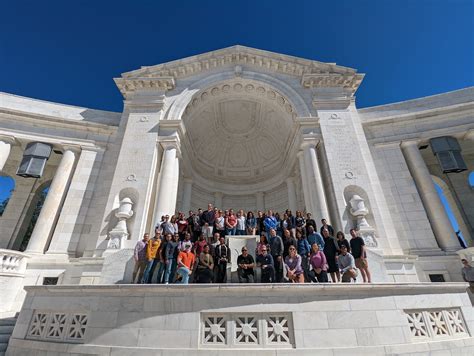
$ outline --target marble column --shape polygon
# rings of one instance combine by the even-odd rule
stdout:
[[[257,192],[256,195],[256,206],[257,210],[264,211],[265,207],[264,202],[264,192]]]
[[[401,143],[401,148],[410,172],[414,180],[421,198],[439,247],[446,251],[450,251],[459,250],[460,246],[455,233],[434,185],[431,175],[419,149],[416,141],[407,141]]]
[[[214,195],[214,206],[221,210],[224,210],[223,203],[223,193],[221,192],[215,192]]]
[[[5,164],[9,156],[11,149],[11,147],[15,141],[16,140],[12,137],[8,136],[0,136],[0,172],[2,172]]]
[[[179,164],[177,154],[177,147],[173,145],[164,144],[164,150],[162,160],[159,184],[157,190],[155,214],[154,223],[161,221],[161,216],[174,214],[175,206],[173,206],[173,201],[176,201],[177,189],[176,179],[180,179],[176,175],[176,167],[179,171]]]
[[[186,217],[191,207],[191,202],[192,186],[193,182],[192,179],[186,178],[183,181],[183,191],[182,206],[182,210]]]
[[[306,209],[306,213],[307,212],[313,213],[313,208],[311,203],[310,194],[308,183],[308,179],[306,166],[304,156],[304,152],[300,150],[297,154],[299,161],[300,172],[302,181],[303,189],[304,200]],[[293,214],[295,214],[295,211],[292,211]]]
[[[308,189],[310,193],[311,204],[313,208],[313,215],[316,220],[325,219],[329,218],[329,214],[327,206],[321,174],[317,157],[316,146],[312,144],[309,144],[304,146],[305,163],[307,164],[308,176]]]
[[[286,181],[288,192],[288,206],[290,210],[294,213],[297,209],[296,193],[294,180],[295,179],[290,177],[286,179]]]
[[[76,148],[65,148],[61,161],[57,169],[51,184],[43,206],[29,241],[26,253],[33,254],[43,254],[49,239],[54,229],[54,223],[60,212],[62,202],[67,192],[68,184],[71,178],[74,166],[77,150]]]

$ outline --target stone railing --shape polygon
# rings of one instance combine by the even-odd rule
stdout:
[[[27,260],[30,257],[26,254],[22,253],[18,251],[5,249],[0,249],[0,276],[23,276],[26,270]]]

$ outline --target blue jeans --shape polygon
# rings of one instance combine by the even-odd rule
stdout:
[[[178,283],[183,284],[188,284],[189,280],[189,278],[190,270],[186,267],[180,267],[179,269],[178,267],[177,273],[182,276],[182,280]]]
[[[176,270],[177,263],[175,259],[170,259],[167,261],[168,263],[166,266],[166,270],[165,274],[164,283],[173,283],[174,281],[174,277]]]
[[[226,228],[225,231],[225,235],[236,235],[236,229],[235,227],[233,228]]]
[[[150,274],[151,274],[154,268],[155,260],[153,259],[149,261],[148,260],[146,266],[141,283],[144,284],[149,283]]]
[[[166,263],[162,262],[160,262],[159,265],[159,267],[156,279],[156,283],[160,284],[164,282],[164,277],[166,269]]]
[[[245,230],[236,230],[236,235],[245,235]]]

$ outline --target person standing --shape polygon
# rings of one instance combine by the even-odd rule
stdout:
[[[227,263],[230,262],[230,250],[225,243],[225,238],[221,236],[219,240],[220,244],[215,248],[216,278],[216,283],[226,283],[227,279]]]
[[[275,282],[278,283],[282,281],[283,275],[283,257],[282,257],[284,249],[282,238],[276,234],[276,230],[272,227],[269,231],[270,237],[269,241],[270,245],[270,251],[274,262],[275,272]]]
[[[168,234],[169,236],[169,241],[166,247],[166,268],[164,282],[165,284],[174,283],[174,276],[176,269],[177,261],[176,259],[179,251],[178,248],[179,239],[179,235]]]
[[[222,210],[218,210],[215,221],[215,228],[214,232],[220,234],[220,236],[224,236],[225,232],[225,218],[224,218]]]
[[[256,218],[255,217],[252,211],[250,211],[247,213],[246,224],[246,231],[247,235],[252,235],[252,236],[256,234],[257,224]]]
[[[330,273],[331,277],[333,283],[338,283],[340,275],[339,270],[337,263],[336,257],[339,251],[339,247],[337,243],[333,237],[329,235],[329,229],[323,229],[323,233],[324,247],[323,251],[326,257],[328,266],[328,272]]]
[[[309,235],[309,228],[310,226],[313,227],[313,231],[317,231],[316,224],[315,220],[312,217],[311,213],[307,213],[306,216],[306,234]]]
[[[321,251],[319,246],[316,242],[311,246],[312,248],[310,258],[310,264],[313,269],[309,272],[310,280],[316,283],[328,283],[328,279],[327,270],[328,266],[327,263],[326,258],[323,251]]]
[[[283,255],[283,259],[287,256],[289,255],[289,247],[292,246],[297,246],[297,240],[291,235],[291,231],[288,229],[284,229],[283,232],[283,240],[284,248]]]
[[[349,242],[345,237],[344,233],[342,231],[338,231],[336,235],[336,240],[338,244],[338,245],[340,249],[342,245],[344,245],[346,246],[349,253],[351,253],[350,243]]]
[[[323,250],[325,245],[324,241],[322,237],[313,227],[314,226],[309,226],[308,229],[308,237],[307,237],[309,245],[311,246],[315,243],[317,243],[319,246],[320,250]]]
[[[177,223],[179,237],[180,241],[184,240],[184,236],[188,229],[188,221],[185,217],[183,212],[179,212]]]
[[[199,236],[201,233],[201,219],[199,213],[200,210],[202,213],[202,209],[198,209],[198,214],[194,214],[193,212],[192,219],[193,223],[192,224],[192,241],[195,242],[198,240]]]
[[[309,282],[309,258],[311,250],[311,247],[307,240],[303,235],[301,231],[297,230],[296,234],[297,240],[297,252],[301,258],[301,266],[303,270],[304,274],[304,279]]]
[[[277,221],[273,214],[273,212],[272,210],[268,210],[267,215],[264,220],[265,231],[267,232],[267,238],[271,239],[270,238],[270,233],[271,229],[274,229],[276,232],[277,226]]]
[[[363,238],[357,235],[356,230],[352,228],[350,231],[351,237],[350,243],[350,247],[352,252],[352,256],[354,257],[356,266],[361,272],[362,278],[364,283],[371,283],[371,274],[369,270],[365,245]]]
[[[470,298],[474,292],[474,269],[470,264],[467,259],[463,258],[461,261],[463,265],[463,267],[461,271],[462,275],[464,281],[469,283],[470,287],[469,288],[470,294]]]
[[[135,246],[134,251],[134,258],[135,264],[133,273],[132,278],[132,283],[141,283],[146,266],[147,266],[146,249],[149,238],[149,234],[145,233],[142,240],[138,241]]]
[[[188,284],[189,280],[193,270],[195,262],[195,255],[191,251],[192,245],[191,241],[184,244],[184,251],[179,252],[177,259],[177,264],[178,268],[176,273],[181,276],[180,284]]]
[[[338,260],[341,276],[341,281],[344,283],[350,283],[354,278],[354,282],[358,274],[357,271],[354,258],[347,250],[347,248],[344,244],[341,248],[341,253],[339,256]]]
[[[160,260],[159,267],[156,279],[156,283],[160,283],[158,284],[164,283],[164,278],[167,265],[166,261],[167,261],[166,249],[168,243],[171,239],[172,238],[170,234],[168,234],[163,237],[159,252],[159,258]]]
[[[236,226],[236,235],[245,235],[245,231],[246,219],[244,215],[240,212],[237,213]]]
[[[213,228],[215,223],[215,220],[216,216],[212,204],[208,204],[208,209],[204,212],[202,213],[201,218],[201,225],[202,233],[204,233],[205,237],[207,237],[212,236],[213,232]]]
[[[324,228],[328,229],[330,236],[334,236],[334,232],[335,232],[333,227],[332,226],[328,224],[326,219],[322,219],[321,221],[322,225],[320,229],[320,231],[321,235]]]
[[[272,256],[268,253],[268,249],[267,246],[265,246],[261,248],[261,250],[262,254],[257,256],[257,265],[261,267],[261,282],[264,283],[273,283],[275,280],[275,275],[274,262]]]
[[[159,261],[159,259],[156,259],[157,253],[158,254],[161,243],[160,237],[159,233],[155,233],[155,235],[152,239],[148,240],[146,248],[146,259],[147,263],[146,267],[144,271],[143,278],[140,283],[147,284],[151,283],[152,276],[157,264]]]
[[[237,271],[238,275],[239,283],[254,283],[254,272],[255,262],[252,256],[248,252],[248,250],[246,246],[242,247],[242,254],[238,256],[237,261],[238,268]]]
[[[257,213],[256,221],[257,227],[257,231],[255,232],[259,235],[261,235],[263,233],[265,233],[265,227],[264,223],[265,217],[262,211],[259,210]]]

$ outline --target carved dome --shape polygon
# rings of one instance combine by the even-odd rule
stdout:
[[[290,103],[281,95],[273,89],[248,81],[240,80],[215,86],[197,94],[187,109],[183,118],[191,147],[190,158],[193,170],[203,177],[216,181],[228,182],[237,181],[241,184],[250,184],[260,182],[279,174],[284,170],[283,166],[293,126],[293,119],[296,115]]]

